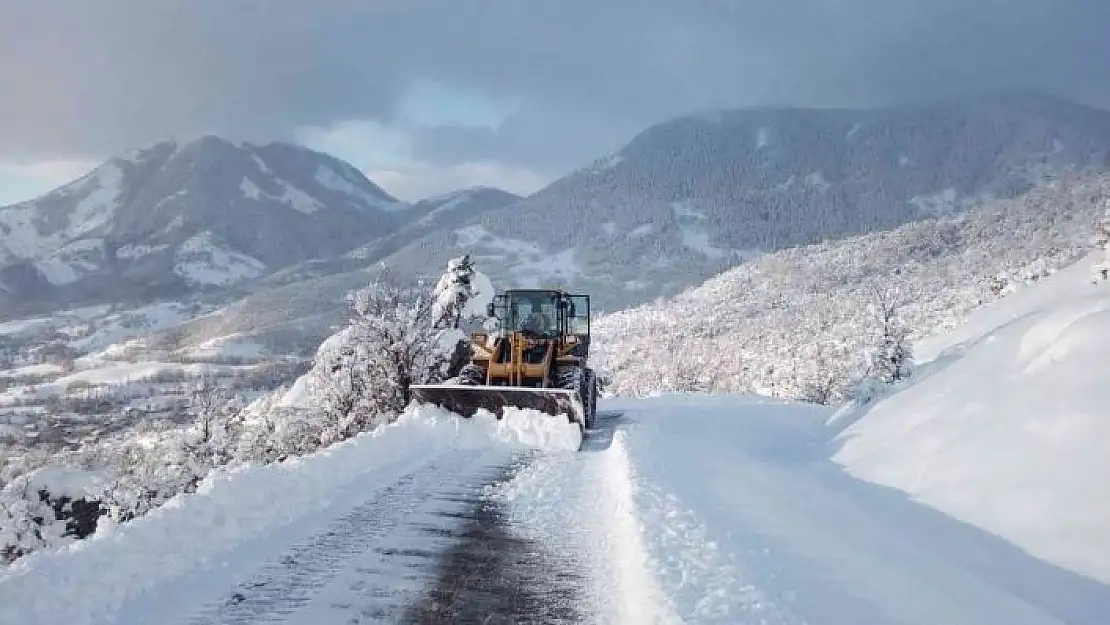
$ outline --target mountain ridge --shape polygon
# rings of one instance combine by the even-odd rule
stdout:
[[[397,231],[420,214],[411,212],[415,205],[397,200],[347,162],[322,152],[283,142],[258,143],[232,142],[212,134],[182,143],[173,139],[113,156],[84,175],[40,197],[0,208],[0,309],[11,313],[116,299],[143,300],[237,287],[287,266],[315,258],[337,257],[368,241]]]
[[[1061,176],[1087,167],[1110,168],[1110,112],[1052,97],[1005,93],[870,109],[762,107],[686,115],[649,127],[636,135],[620,150],[598,158],[507,208],[488,212],[467,227],[436,232],[381,260],[408,271],[425,271],[464,251],[493,266],[493,278],[526,285],[561,284],[605,294],[600,303],[613,309],[681,291],[685,286],[775,250],[896,227],[923,218],[961,213],[984,201],[1016,197]]]

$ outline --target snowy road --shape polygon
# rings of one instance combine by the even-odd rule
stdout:
[[[416,411],[398,424],[287,466],[251,467],[210,480],[200,492],[68,551],[35,554],[0,576],[0,623],[159,623],[604,623],[645,625],[674,623],[793,624],[1095,625],[1110,615],[1110,588],[1027,555],[1009,543],[906,499],[899,492],[856,480],[831,461],[825,409],[732,397],[663,398],[607,402],[598,428],[577,452],[577,429],[525,412],[506,422],[461,421],[435,410]]]
[[[33,554],[0,575],[0,624],[89,623],[211,624],[220,623],[443,623],[480,611],[470,622],[485,621],[491,609],[514,621],[537,612],[573,616],[574,585],[541,584],[547,574],[558,573],[565,564],[538,545],[508,535],[495,502],[484,501],[485,490],[536,451],[573,456],[580,442],[577,426],[544,417],[515,413],[516,419],[463,421],[439,410],[417,410],[398,423],[288,464],[230,470],[208,480],[196,494],[180,497],[143,518],[59,552]],[[481,563],[482,549],[496,557]]]
[[[707,623],[914,624],[978,625],[1105,624],[1110,616],[1110,588],[1039,560],[992,535],[913,502],[897,491],[854,479],[829,460],[828,432],[821,427],[828,414],[820,409],[747,399],[691,397],[611,404],[624,412],[628,454],[639,488],[636,498],[648,551],[655,557],[652,570],[677,614],[683,621]]]

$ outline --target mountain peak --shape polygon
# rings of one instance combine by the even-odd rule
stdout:
[[[15,299],[38,300],[126,297],[119,291],[142,292],[150,283],[177,290],[230,285],[274,269],[313,258],[338,255],[399,228],[402,222],[393,212],[408,205],[398,201],[342,160],[298,145],[276,142],[263,145],[235,142],[216,135],[204,135],[190,140],[170,139],[114,156],[86,175],[42,197],[0,210],[0,280]]]

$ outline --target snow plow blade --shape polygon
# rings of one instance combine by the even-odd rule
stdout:
[[[584,426],[584,408],[577,393],[569,389],[448,384],[429,384],[411,386],[413,401],[435,405],[467,418],[473,417],[479,409],[485,409],[501,418],[504,408],[510,407],[536,410],[554,416],[564,415],[572,422]]]

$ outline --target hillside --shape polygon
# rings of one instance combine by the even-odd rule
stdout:
[[[170,140],[130,154],[114,157],[87,175],[36,200],[0,209],[0,311],[48,311],[64,305],[175,297],[192,291],[233,286],[305,259],[342,254],[372,238],[396,230],[402,222],[396,211],[408,206],[398,202],[349,165],[329,156],[288,144],[235,144],[211,135],[182,145]]]
[[[1035,94],[1008,94],[865,110],[766,108],[723,111],[680,118],[646,129],[622,149],[559,180],[508,209],[486,213],[477,221],[423,238],[386,260],[404,269],[435,266],[464,249],[490,268],[491,276],[507,284],[564,284],[596,294],[599,306],[610,310],[676,293],[742,261],[780,249],[888,229],[923,218],[962,212],[984,199],[1015,197],[1072,169],[1110,164],[1110,113]]]
[[[1110,374],[1104,365],[1110,339],[1110,283],[1091,284],[1090,267],[1095,258],[1086,258],[1033,286],[973,313],[953,331],[921,341],[918,347],[920,367],[915,383],[862,410],[849,410],[832,421],[837,429],[844,428],[835,460],[855,476],[905,491],[915,499],[1015,542],[1034,555],[1110,583],[1110,503],[1104,493],[1110,474],[1110,421],[1106,420]]]
[[[881,322],[875,309],[880,297],[896,304],[894,320],[909,342],[958,325],[967,313],[1047,275],[1085,255],[1110,189],[1110,176],[1101,172],[1072,175],[1015,199],[992,201],[961,215],[927,219],[887,231],[776,252],[729,271],[671,299],[604,316],[594,324],[602,362],[612,377],[610,392],[632,396],[671,391],[745,392],[834,403],[847,397],[858,379],[867,375],[871,357],[881,346]]]

